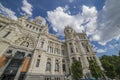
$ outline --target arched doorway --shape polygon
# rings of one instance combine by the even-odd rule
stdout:
[[[14,80],[15,77],[18,71],[18,70],[22,63],[24,58],[25,54],[24,52],[17,51],[11,61],[6,68],[3,73],[1,77],[1,80]]]

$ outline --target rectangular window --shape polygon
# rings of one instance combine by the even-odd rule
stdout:
[[[55,55],[57,52],[57,48],[55,48],[54,51]]]
[[[0,23],[0,28],[2,28],[2,25]]]
[[[58,48],[57,50],[57,54],[60,54],[60,50]]]
[[[0,30],[3,30],[5,27],[5,25],[1,24],[0,25]]]
[[[78,49],[76,47],[76,52],[78,52]]]
[[[72,57],[72,61],[76,60],[74,59],[76,58]]]
[[[39,67],[40,61],[40,59],[37,59],[36,66],[37,67]]]
[[[51,63],[49,62],[47,62],[46,67],[46,71],[51,71]]]
[[[47,52],[49,52],[49,45],[47,48]]]
[[[81,61],[80,58],[81,57],[78,57],[79,61]]]
[[[45,80],[51,80],[51,77],[45,77]]]
[[[27,27],[30,25],[26,24],[26,28]]]
[[[52,48],[52,54],[53,52],[53,46]]]
[[[43,48],[44,42],[41,42],[41,48]]]
[[[71,49],[70,47],[71,53],[74,53],[72,46]]]
[[[63,72],[66,72],[66,68],[64,63],[63,66]]]
[[[33,26],[31,25],[28,27],[31,28]]]
[[[87,45],[86,47],[86,51],[89,52],[89,49]]]
[[[62,52],[63,56],[65,54],[63,49]]]
[[[58,72],[59,72],[59,64],[57,63],[55,63],[55,71]]]

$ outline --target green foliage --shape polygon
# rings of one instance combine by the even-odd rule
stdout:
[[[105,70],[106,76],[108,76],[109,78],[113,78],[111,79],[118,77],[116,78],[120,78],[120,56],[112,55],[113,56],[107,56],[105,55],[100,58],[102,65]],[[119,54],[120,55],[120,51]]]
[[[120,50],[119,52],[119,57],[120,55]]]
[[[103,72],[95,61],[91,60],[89,60],[89,68],[93,77],[97,78],[101,78],[103,74]]]
[[[81,80],[79,79],[83,77],[83,71],[82,73],[83,69],[82,71],[82,66],[80,61],[74,60],[74,62],[73,62],[71,67],[72,75],[73,79],[76,80]]]

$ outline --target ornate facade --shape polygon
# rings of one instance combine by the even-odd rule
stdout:
[[[65,36],[65,41],[59,40],[56,35],[52,34],[49,33],[48,25],[46,23],[45,19],[39,16],[32,21],[29,21],[27,16],[20,17],[17,21],[15,21],[1,15],[0,16],[0,80],[63,80],[68,79],[70,80],[71,76],[71,71],[70,67],[74,59],[81,61],[82,66],[83,70],[84,78],[90,77],[89,63],[88,61],[89,59],[93,59],[97,62],[100,67],[101,65],[101,64],[92,46],[89,41],[84,32],[80,33],[75,32],[71,27],[67,26],[66,26],[64,30]]]

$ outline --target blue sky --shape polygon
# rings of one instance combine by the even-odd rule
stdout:
[[[2,14],[6,16],[16,20],[17,18],[26,14],[30,16],[30,19],[34,19],[35,17],[40,16],[44,17],[49,25],[50,33],[52,33],[58,35],[60,39],[63,39],[64,34],[63,33],[64,27],[67,25],[71,25],[77,32],[81,32],[82,30],[86,32],[90,40],[97,52],[97,55],[100,56],[105,55],[103,54],[109,55],[113,55],[113,54],[117,55],[119,50],[120,50],[120,10],[119,6],[120,4],[120,0],[0,0],[0,14]]]

